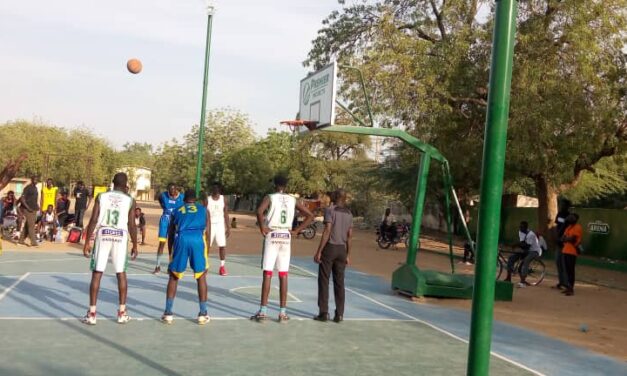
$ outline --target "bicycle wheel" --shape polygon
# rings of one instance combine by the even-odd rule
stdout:
[[[503,272],[504,264],[500,256],[501,255],[497,256],[496,275],[496,280],[499,280]]]
[[[390,247],[392,243],[383,237],[379,237],[377,240],[377,242],[380,248],[383,249],[387,249]]]
[[[528,272],[526,280],[530,285],[535,286],[542,282],[546,274],[546,270],[545,265],[542,260],[538,258],[534,258],[529,265]]]
[[[303,230],[301,233],[305,239],[312,239],[315,237],[316,231],[314,227],[310,226],[306,227],[308,228],[303,229]]]

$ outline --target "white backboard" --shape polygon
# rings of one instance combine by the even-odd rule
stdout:
[[[334,124],[335,118],[337,74],[337,64],[334,62],[330,64],[302,79],[300,83],[300,103],[299,108],[300,120],[313,121],[318,121],[317,128],[328,126]]]

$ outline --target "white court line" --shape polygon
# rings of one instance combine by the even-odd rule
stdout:
[[[467,344],[469,343],[469,341],[450,332],[437,326],[408,314],[363,294],[357,292],[349,288],[345,288],[346,290],[371,302],[396,313],[408,318],[412,321],[418,322],[427,326],[443,334]],[[536,370],[530,368],[514,360],[508,358],[493,351],[489,352],[494,356],[515,366],[519,367],[536,375],[541,376],[545,376],[544,374]],[[317,275],[305,269],[295,265],[292,266],[312,276],[316,276]]]
[[[19,262],[38,262],[42,263],[47,262],[56,262],[72,260],[81,261],[86,261],[87,259],[76,257],[72,258],[52,259],[30,259],[14,260],[0,261],[0,264],[21,263]]]
[[[91,275],[93,272],[51,272],[42,271],[38,272],[30,272],[31,275]],[[238,278],[242,279],[244,278],[257,279],[261,280],[263,276],[237,275],[220,276],[218,275],[211,274],[207,277],[214,277],[218,279],[227,278]],[[168,278],[168,274],[164,273],[156,275],[152,273],[149,272],[145,273],[126,273],[127,276],[142,276],[161,277]],[[21,274],[17,275],[1,275],[0,273],[0,278],[16,278],[22,276]],[[289,279],[312,279],[309,277],[301,277],[294,276]],[[115,274],[109,274],[105,273],[104,276],[108,276],[115,277]]]
[[[32,273],[28,272],[24,274],[17,280],[3,291],[0,295],[0,301],[8,295],[8,293],[31,274]]]
[[[21,320],[28,321],[63,321],[80,320],[82,317],[77,316],[75,317],[14,317],[6,316],[8,317],[0,317],[0,321],[17,321]],[[343,321],[350,322],[348,321],[359,322],[415,322],[415,320],[395,319],[383,319],[361,318],[347,318]],[[211,321],[250,321],[250,317],[215,317],[211,316]],[[132,321],[160,321],[159,317],[136,317],[132,316]],[[292,316],[289,321],[313,321],[312,318],[306,317],[296,317]],[[194,320],[197,318],[195,317],[175,316],[175,320]],[[107,321],[117,321],[117,318],[109,317],[98,317],[98,320]]]

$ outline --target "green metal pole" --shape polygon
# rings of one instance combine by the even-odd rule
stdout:
[[[199,135],[197,155],[196,177],[195,184],[196,195],[199,195],[201,188],[201,181],[202,163],[204,139],[206,104],[208,85],[209,63],[210,54],[211,36],[212,25],[213,7],[209,6],[209,10],[207,22],[206,40],[205,59],[204,71],[203,88],[201,111],[201,115],[199,129]]]
[[[409,247],[407,254],[406,263],[409,265],[415,265],[417,252],[419,247],[419,239],[424,208],[424,204],[431,157],[428,153],[423,152],[421,155],[416,187],[415,199],[414,206],[409,243]]]
[[[455,270],[453,252],[453,234],[452,221],[451,206],[451,202],[450,195],[451,197],[452,184],[450,175],[448,171],[446,163],[441,165],[445,196],[444,197],[447,228],[448,238],[449,254],[451,269],[451,273],[455,275]]]
[[[517,0],[497,0],[492,53],[492,57],[484,147],[478,224],[477,249],[468,360],[467,374],[472,376],[489,374],[491,340],[495,286],[495,273],[500,221],[501,199],[502,194],[511,80],[518,4]]]

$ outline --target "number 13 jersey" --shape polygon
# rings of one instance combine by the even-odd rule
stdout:
[[[281,193],[269,194],[270,202],[270,206],[266,218],[266,222],[268,227],[273,230],[280,229],[291,229],[293,220],[295,214],[296,198],[290,195]]]
[[[129,212],[132,205],[133,199],[125,193],[118,191],[111,191],[102,193],[98,197],[99,207],[99,215],[97,224],[97,228],[112,228],[127,231],[128,229]]]

